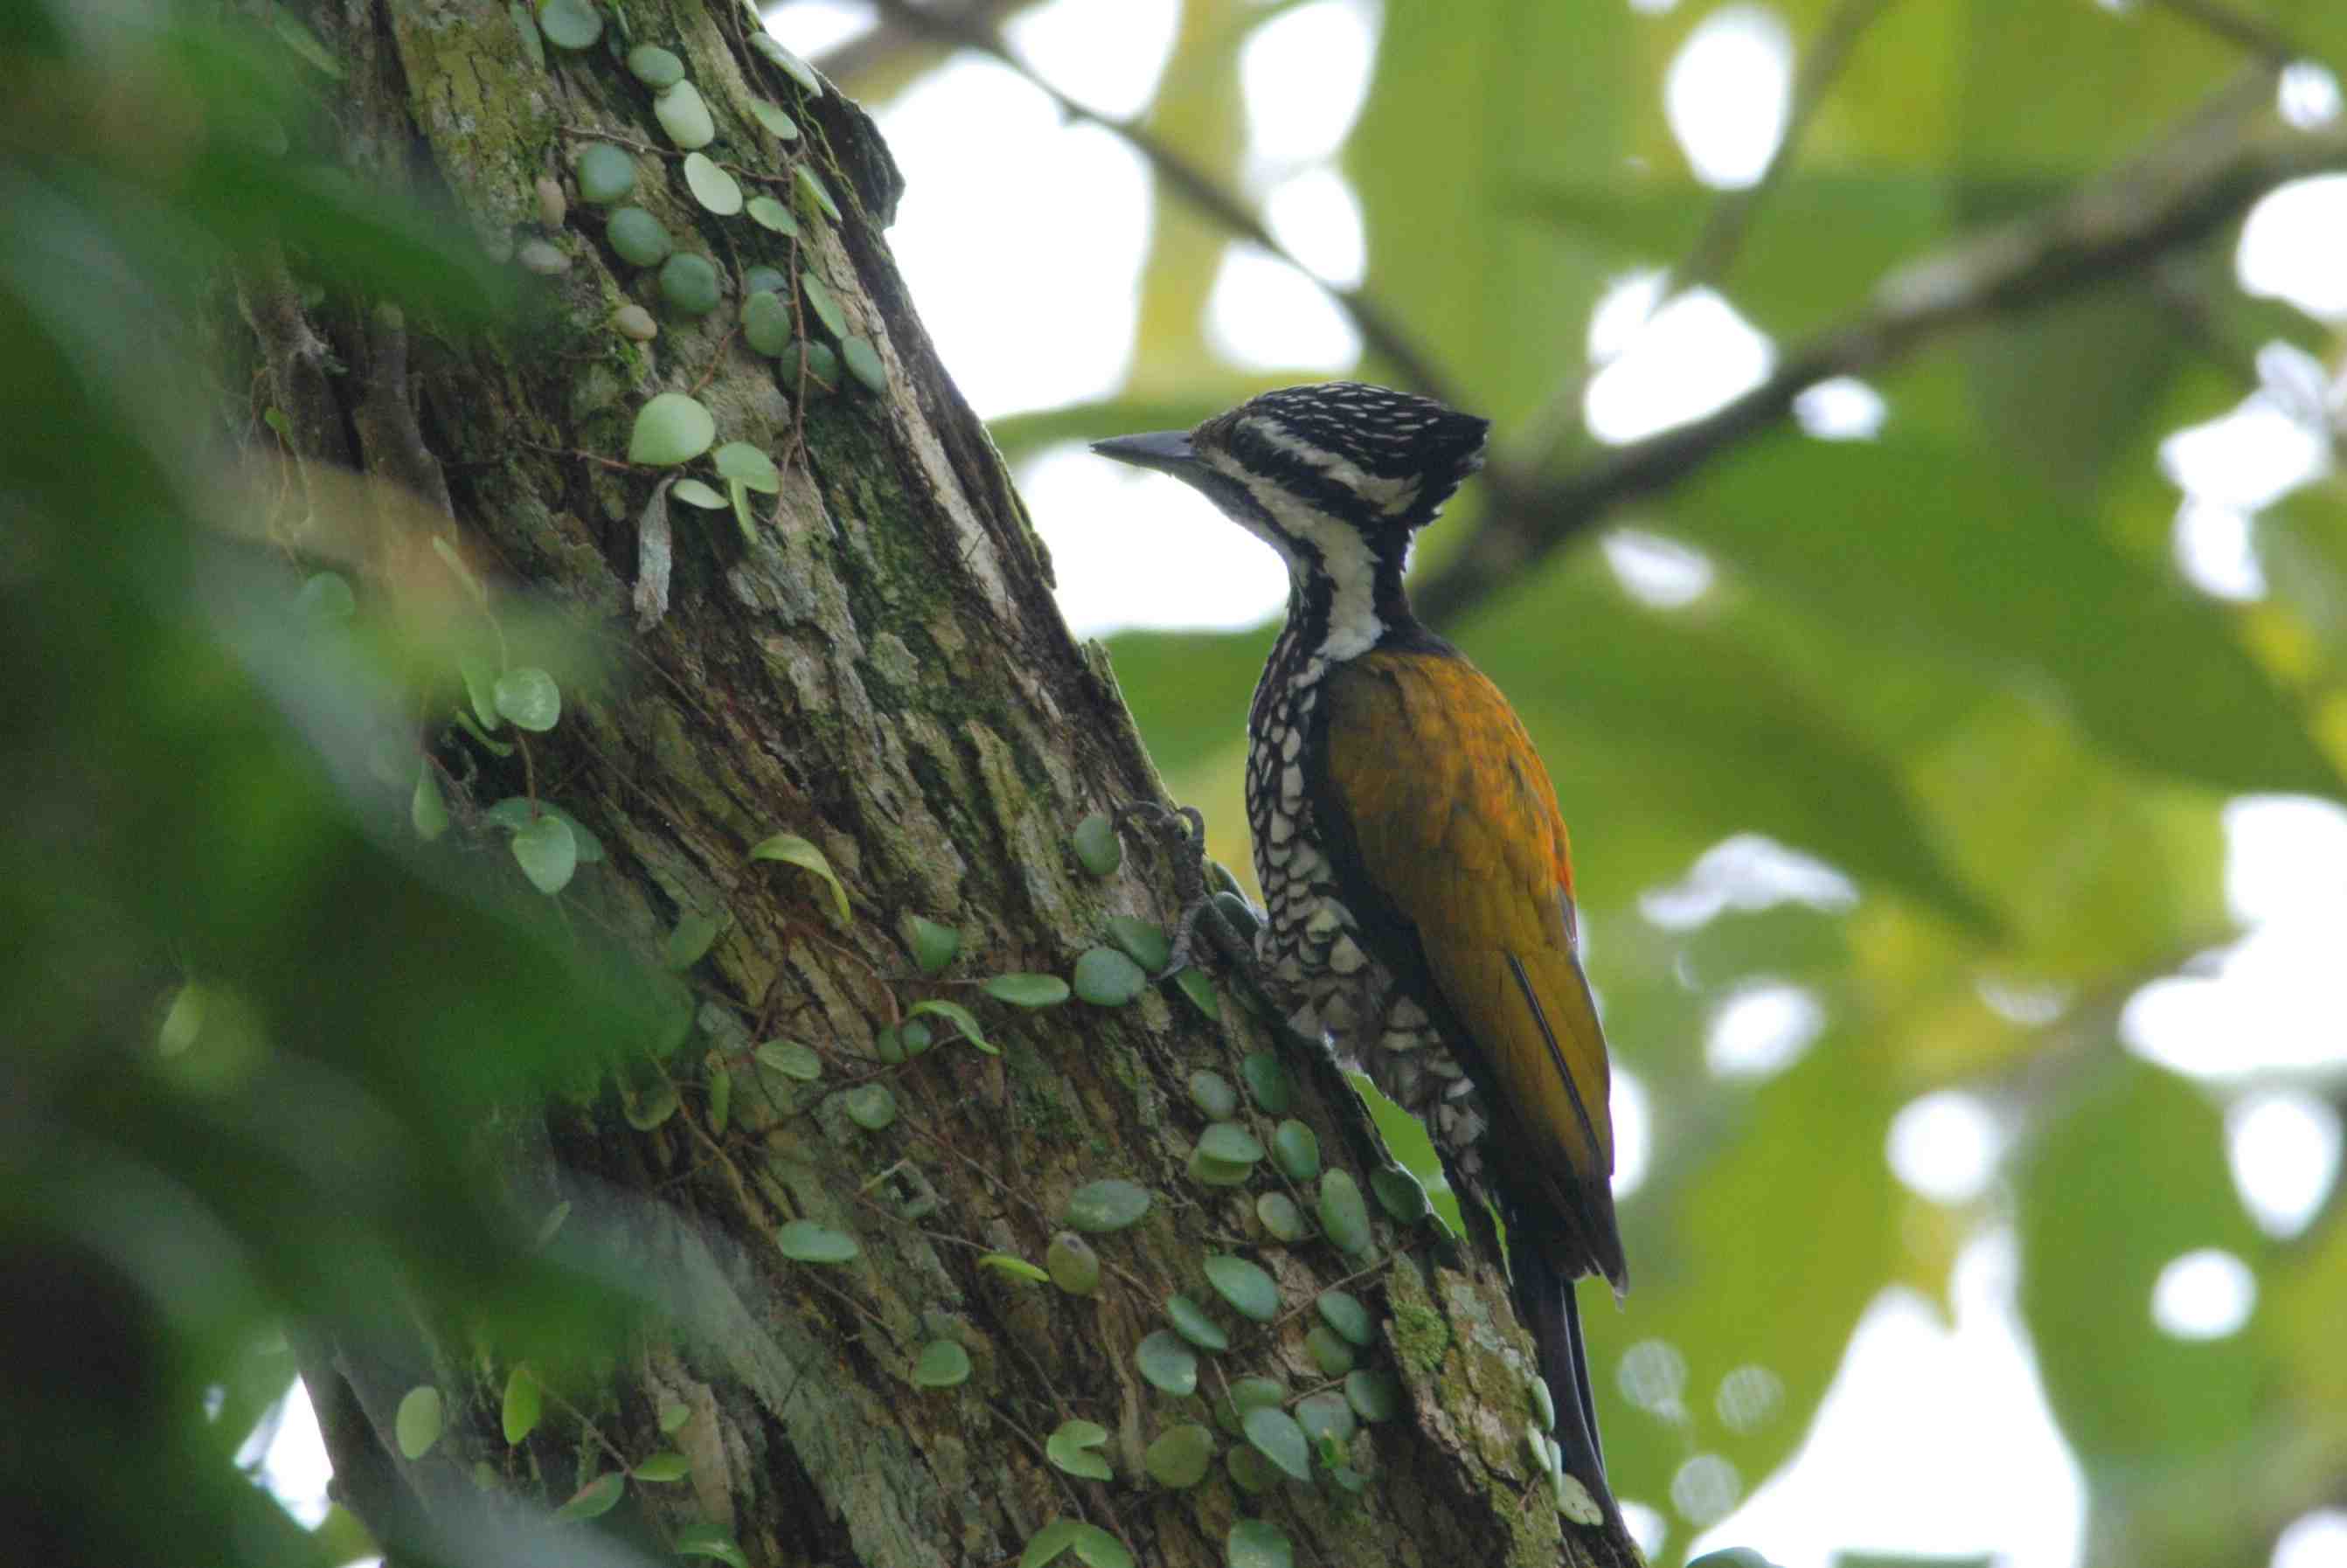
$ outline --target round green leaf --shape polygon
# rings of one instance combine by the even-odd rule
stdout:
[[[1227,1568],[1293,1568],[1293,1549],[1286,1535],[1275,1525],[1260,1519],[1240,1519],[1235,1522],[1226,1537],[1225,1546]]]
[[[1054,1518],[1028,1541],[1018,1561],[1018,1568],[1044,1568],[1072,1548],[1076,1533],[1081,1527],[1081,1522],[1062,1516]]]
[[[560,713],[559,687],[548,672],[537,667],[523,666],[508,670],[497,677],[494,688],[494,701],[500,715],[518,727],[537,733],[551,730],[559,721]]]
[[[678,480],[671,487],[671,494],[672,498],[702,509],[723,511],[728,505],[726,498],[712,487],[698,479],[688,477]]]
[[[1219,1001],[1211,981],[1203,971],[1194,968],[1186,968],[1173,977],[1175,986],[1203,1017],[1211,1021],[1217,1020],[1220,1016]]]
[[[742,307],[741,319],[743,340],[753,352],[772,357],[780,355],[791,343],[794,326],[788,306],[774,293],[762,292],[749,295]]]
[[[852,1236],[803,1218],[786,1223],[775,1233],[778,1248],[784,1256],[797,1262],[830,1265],[845,1264],[860,1255],[860,1248]]]
[[[753,98],[749,105],[752,114],[769,132],[784,141],[797,140],[801,133],[797,124],[779,107],[766,100]]]
[[[659,1430],[663,1435],[673,1435],[688,1424],[692,1417],[692,1409],[682,1401],[668,1398],[662,1398],[657,1407],[657,1422]]]
[[[1264,1147],[1245,1127],[1236,1122],[1218,1122],[1206,1128],[1201,1135],[1197,1147],[1199,1153],[1206,1158],[1234,1164],[1251,1164],[1264,1158]]]
[[[927,1388],[952,1388],[966,1383],[971,1373],[971,1364],[966,1350],[956,1342],[938,1339],[924,1346],[917,1358],[912,1374],[912,1381],[917,1386]]]
[[[807,163],[802,162],[794,168],[794,181],[803,201],[823,213],[835,222],[841,221],[841,211],[819,175]]]
[[[395,1411],[395,1440],[404,1457],[412,1461],[422,1459],[436,1444],[444,1430],[444,1402],[438,1389],[425,1384],[410,1389],[403,1397]]]
[[[510,844],[511,853],[529,882],[548,897],[559,893],[573,876],[578,862],[578,843],[567,820],[547,814],[515,834]]]
[[[294,596],[293,604],[297,613],[312,622],[327,623],[349,621],[356,613],[355,597],[347,579],[336,572],[320,572],[307,579]]]
[[[670,1450],[652,1454],[630,1469],[629,1473],[632,1479],[646,1482],[665,1483],[682,1480],[691,1473],[691,1461],[683,1453]]]
[[[776,267],[762,263],[750,266],[743,273],[742,287],[745,298],[761,292],[784,293],[789,287],[788,276]]]
[[[1023,1283],[1034,1284],[1048,1283],[1051,1277],[1047,1271],[1017,1255],[1004,1253],[988,1253],[979,1259],[979,1266],[989,1268]]]
[[[1536,1375],[1526,1378],[1527,1390],[1534,1423],[1542,1432],[1553,1431],[1555,1424],[1555,1411],[1553,1396],[1544,1378]]]
[[[1310,1480],[1310,1445],[1306,1434],[1292,1415],[1276,1407],[1260,1407],[1245,1411],[1242,1420],[1243,1432],[1249,1445],[1291,1479],[1303,1481]]]
[[[1193,1102],[1204,1113],[1216,1121],[1225,1120],[1235,1113],[1238,1102],[1235,1090],[1224,1076],[1210,1070],[1194,1071],[1188,1077],[1187,1084]]]
[[[581,51],[592,46],[602,36],[603,19],[589,0],[540,0],[538,12],[538,26],[548,42],[566,50]]]
[[[868,1131],[879,1131],[893,1123],[897,1114],[894,1093],[886,1084],[871,1083],[848,1091],[844,1097],[846,1113],[856,1125]]]
[[[1134,1568],[1134,1559],[1130,1550],[1116,1537],[1096,1526],[1080,1522],[1073,1532],[1071,1543],[1077,1557],[1087,1568]]]
[[[1235,1309],[1254,1321],[1267,1322],[1276,1316],[1279,1304],[1279,1291],[1274,1277],[1255,1264],[1231,1254],[1216,1254],[1205,1258],[1203,1267],[1210,1285]]]
[[[768,229],[789,237],[796,237],[800,231],[796,220],[782,203],[769,196],[762,195],[750,198],[744,209],[753,220]]]
[[[1084,1184],[1070,1195],[1064,1217],[1067,1225],[1074,1230],[1089,1234],[1105,1234],[1126,1228],[1140,1220],[1149,1210],[1153,1199],[1149,1190],[1123,1179],[1109,1178]]]
[[[688,188],[704,209],[718,216],[733,216],[743,210],[743,195],[739,184],[731,174],[702,152],[693,150],[684,159],[683,172]]]
[[[708,450],[715,436],[715,422],[706,407],[692,397],[681,393],[662,393],[649,400],[637,414],[628,452],[630,462],[657,467],[674,466],[694,459]]]
[[[667,968],[678,970],[689,968],[706,954],[723,927],[723,921],[698,910],[688,910],[682,914],[664,944],[663,960]]]
[[[898,1032],[904,1052],[908,1059],[917,1057],[929,1050],[934,1042],[932,1032],[928,1027],[917,1020],[912,1020],[900,1026]]]
[[[778,469],[764,451],[750,443],[730,442],[717,448],[712,458],[717,471],[723,478],[740,483],[754,492],[770,495],[779,493],[781,480]]]
[[[892,1026],[884,1026],[875,1034],[875,1053],[882,1062],[890,1065],[901,1064],[907,1058],[899,1030]]]
[[[684,63],[672,52],[657,45],[644,44],[632,48],[627,56],[627,67],[638,80],[655,90],[665,89],[682,80],[685,73]]]
[[[1178,1293],[1168,1296],[1165,1304],[1168,1317],[1183,1337],[1198,1348],[1218,1352],[1228,1349],[1228,1335],[1206,1312],[1203,1307],[1186,1296]]]
[[[1069,984],[1056,976],[1032,973],[1013,973],[993,977],[985,982],[983,989],[997,999],[1031,1009],[1059,1005],[1067,1000],[1071,993]]]
[[[581,200],[590,205],[611,206],[621,202],[635,190],[637,172],[633,159],[621,148],[608,142],[589,142],[579,153],[577,164],[577,176]]]
[[[1197,1382],[1197,1364],[1195,1353],[1180,1337],[1167,1330],[1157,1330],[1143,1338],[1135,1351],[1136,1366],[1145,1378],[1161,1390],[1178,1397],[1194,1393]]]
[[[607,220],[606,239],[615,252],[630,264],[639,267],[652,267],[665,261],[673,251],[672,237],[656,217],[641,206],[626,205],[613,210]]]
[[[1260,1107],[1271,1115],[1285,1115],[1292,1109],[1294,1097],[1293,1081],[1283,1064],[1268,1051],[1251,1052],[1242,1060],[1242,1074]]]
[[[1217,1187],[1237,1187],[1246,1185],[1254,1174],[1252,1163],[1222,1161],[1208,1156],[1201,1151],[1194,1149],[1186,1163],[1185,1172],[1189,1179],[1203,1185]]]
[[[550,276],[566,272],[572,263],[569,256],[560,248],[543,239],[533,239],[524,242],[516,251],[516,259],[522,267],[538,275]]]
[[[689,251],[671,255],[659,272],[659,288],[663,302],[679,314],[697,318],[715,309],[722,298],[722,288],[716,268],[707,258]],[[682,396],[677,394],[664,394],[661,396]]]
[[[876,350],[865,337],[850,334],[840,341],[840,357],[848,374],[874,394],[885,393],[887,384],[885,366]]]
[[[1260,1194],[1256,1200],[1255,1208],[1259,1221],[1275,1239],[1289,1244],[1300,1242],[1311,1235],[1311,1227],[1299,1205],[1284,1192],[1270,1192]]]
[[[649,342],[658,336],[658,323],[651,314],[641,305],[631,302],[620,307],[613,313],[612,321],[615,329],[630,341],[641,343]]]
[[[846,322],[844,309],[823,279],[811,269],[804,269],[801,274],[801,283],[808,306],[834,338],[846,334]]]
[[[1333,1378],[1341,1378],[1354,1368],[1356,1358],[1352,1346],[1339,1334],[1324,1323],[1314,1327],[1307,1336],[1306,1349],[1323,1376]]]
[[[570,1521],[591,1520],[610,1512],[619,1502],[625,1491],[625,1476],[620,1471],[602,1473],[588,1482],[555,1511],[554,1517],[559,1520]]]
[[[1281,1122],[1275,1131],[1272,1146],[1273,1156],[1282,1172],[1292,1180],[1301,1182],[1312,1180],[1319,1173],[1320,1164],[1317,1137],[1309,1127],[1299,1122],[1291,1119]]]
[[[1252,1495],[1258,1495],[1275,1489],[1280,1482],[1280,1473],[1254,1449],[1243,1444],[1228,1451],[1225,1462],[1234,1483],[1243,1491]]]
[[[1114,1474],[1104,1458],[1095,1451],[1110,1436],[1106,1428],[1087,1419],[1074,1419],[1062,1423],[1046,1439],[1046,1455],[1051,1464],[1069,1474],[1101,1481],[1111,1481]]]
[[[931,998],[917,1003],[908,1010],[914,1016],[929,1015],[943,1018],[953,1023],[974,1047],[988,1054],[999,1054],[999,1049],[987,1040],[972,1013],[959,1004]]]
[[[1116,944],[1153,976],[1162,971],[1171,960],[1171,943],[1163,928],[1153,922],[1129,916],[1114,916],[1107,921],[1109,932]]]
[[[1202,1424],[1187,1423],[1166,1430],[1150,1444],[1143,1458],[1145,1473],[1161,1485],[1180,1491],[1195,1485],[1204,1478],[1217,1448],[1211,1431]]]
[[[797,396],[803,381],[808,399],[812,400],[827,395],[840,385],[842,373],[835,354],[829,346],[819,342],[803,340],[787,347],[779,357],[777,378],[784,390]]]
[[[1227,1398],[1219,1402],[1216,1412],[1218,1421],[1230,1434],[1240,1435],[1244,1416],[1256,1408],[1276,1408],[1285,1400],[1286,1386],[1276,1378],[1254,1374],[1229,1380]]]
[[[1316,1211],[1323,1231],[1341,1252],[1354,1255],[1367,1250],[1374,1242],[1367,1205],[1352,1175],[1342,1169],[1331,1169],[1321,1176]]]
[[[1106,1007],[1124,1006],[1136,997],[1147,985],[1147,976],[1133,959],[1112,948],[1096,947],[1081,955],[1072,970],[1072,988],[1076,995],[1092,1005]]]
[[[934,976],[951,964],[958,953],[962,937],[958,929],[914,914],[906,917],[908,939],[916,965],[923,975]]]
[[[783,45],[769,34],[761,31],[753,33],[750,40],[752,46],[784,71],[811,97],[820,97],[825,89],[822,78],[807,62]]]
[[[798,1042],[777,1040],[763,1042],[753,1054],[761,1065],[784,1076],[800,1081],[815,1081],[821,1077],[823,1067],[821,1058],[812,1048]]]
[[[1348,1402],[1363,1421],[1374,1423],[1390,1419],[1400,1412],[1402,1402],[1401,1387],[1390,1372],[1365,1369],[1353,1371],[1345,1378],[1344,1390]]]
[[[1081,1237],[1067,1231],[1056,1234],[1046,1251],[1045,1267],[1052,1282],[1064,1293],[1081,1297],[1092,1296],[1098,1288],[1102,1273],[1097,1253]]]
[[[1071,843],[1080,864],[1094,876],[1106,877],[1113,874],[1122,864],[1122,846],[1112,819],[1104,814],[1096,813],[1082,819],[1072,832]]]
[[[665,1123],[681,1107],[681,1097],[672,1083],[664,1081],[656,1082],[637,1094],[630,1095],[623,1093],[623,1114],[630,1125],[640,1131],[650,1132]]]
[[[671,140],[681,149],[694,150],[704,147],[715,138],[714,121],[701,94],[690,80],[681,80],[656,96],[653,113]]]
[[[1357,1297],[1342,1290],[1332,1289],[1322,1292],[1316,1304],[1323,1321],[1353,1346],[1366,1348],[1374,1343],[1376,1336],[1375,1319],[1368,1307]]]
[[[1398,1166],[1382,1166],[1371,1172],[1371,1186],[1380,1204],[1394,1220],[1406,1225],[1415,1224],[1431,1211],[1426,1191],[1414,1175]]]

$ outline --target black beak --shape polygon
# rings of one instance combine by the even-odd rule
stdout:
[[[1112,459],[1186,478],[1197,471],[1201,464],[1187,431],[1164,431],[1116,437],[1092,443],[1092,451]]]

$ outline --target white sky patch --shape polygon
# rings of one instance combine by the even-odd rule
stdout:
[[[2214,598],[2237,602],[2255,601],[2266,596],[2267,581],[2255,547],[2253,518],[2240,510],[2188,499],[2178,509],[2174,526],[2172,549],[2178,569],[2194,587]]]
[[[1255,625],[1280,610],[1286,594],[1286,569],[1271,548],[1224,518],[1203,495],[1171,477],[1115,464],[1074,445],[1049,448],[1021,468],[1018,483],[1052,559],[1061,610],[1077,636],[1101,636],[1129,624],[1134,605],[1146,601],[1153,609],[1149,625],[1232,630]]]
[[[2244,1327],[2255,1305],[2257,1291],[2254,1275],[2241,1259],[2228,1252],[2211,1248],[2185,1254],[2167,1264],[2154,1284],[2149,1308],[2154,1324],[2163,1332],[2178,1339],[2201,1340],[2229,1337]]]
[[[1207,305],[1207,338],[1218,355],[1243,369],[1342,373],[1358,362],[1361,346],[1358,333],[1317,284],[1292,267],[1250,245],[1240,243],[1227,247]]]
[[[2285,67],[2278,80],[2277,110],[2284,121],[2295,128],[2311,131],[2331,124],[2342,113],[2342,98],[2340,82],[2331,70],[2312,60],[2297,60]]]
[[[2231,1103],[2226,1112],[2227,1153],[2233,1178],[2245,1207],[2268,1234],[2285,1239],[2302,1231],[2327,1198],[2340,1173],[2342,1133],[2340,1112],[2314,1094],[2291,1090],[2251,1093]]]
[[[1018,13],[1006,21],[1002,33],[1014,52],[1042,77],[1086,107],[1113,118],[1132,118],[1144,110],[1154,95],[1176,36],[1179,0],[1121,0],[1113,6],[1102,6],[1094,0],[1053,0]]]
[[[1318,277],[1343,288],[1360,283],[1366,268],[1366,241],[1363,215],[1354,190],[1332,165],[1321,165],[1307,169],[1272,188],[1264,200],[1264,218],[1273,236],[1303,265]]]
[[[1888,405],[1881,395],[1867,383],[1852,376],[1837,376],[1817,383],[1796,396],[1793,411],[1805,434],[1825,440],[1872,439],[1879,435],[1888,416]]]
[[[1935,1202],[1954,1206],[1970,1201],[1984,1191],[1995,1172],[2004,1140],[1993,1113],[1978,1095],[1951,1089],[1928,1094],[1908,1103],[1894,1116],[1887,1135],[1886,1154],[1893,1173],[1907,1187]]]
[[[2221,817],[2227,841],[2225,890],[2229,911],[2246,926],[2279,921],[2329,921],[2347,925],[2347,808],[2324,798],[2288,795],[2244,795],[2228,802]]]
[[[1247,37],[1239,56],[1240,81],[1247,115],[1249,167],[1257,174],[1276,178],[1296,167],[1333,159],[1350,131],[1364,101],[1374,60],[1379,17],[1378,6],[1349,0],[1312,0],[1262,23]]]
[[[314,1411],[304,1384],[297,1378],[285,1399],[260,1425],[234,1461],[247,1470],[259,1461],[258,1480],[304,1529],[314,1530],[325,1518],[332,1502],[327,1491],[332,1471]]]
[[[1593,435],[1610,445],[1631,441],[1707,415],[1765,380],[1775,362],[1773,344],[1715,291],[1699,288],[1681,295],[1650,314],[1590,382],[1584,395],[1584,417]],[[1593,347],[1602,336],[1611,345],[1618,330],[1614,322],[1592,321]],[[1626,316],[1636,296],[1619,305],[1612,294],[1599,305],[1601,314],[1611,305]]]
[[[1706,1061],[1713,1074],[1727,1078],[1757,1078],[1778,1072],[1800,1058],[1824,1027],[1825,1012],[1818,999],[1805,988],[1769,979],[1741,985],[1712,1013],[1706,1040]]]
[[[1827,1568],[1847,1551],[1955,1557],[1994,1553],[2000,1568],[2075,1568],[2083,1539],[2085,1492],[2081,1472],[2053,1422],[2013,1298],[2018,1260],[2010,1229],[1999,1228],[1965,1246],[1951,1281],[1955,1327],[1951,1332],[1935,1305],[1905,1286],[1885,1289],[1865,1313],[1794,1462],[1759,1487],[1739,1509],[1686,1548],[1689,1557],[1734,1545],[1753,1547],[1782,1568]]]
[[[1625,592],[1641,603],[1658,609],[1679,609],[1695,602],[1711,588],[1717,573],[1711,559],[1700,550],[1670,538],[1632,528],[1611,528],[1603,536],[1602,546],[1607,564]]]
[[[1693,29],[1665,73],[1664,87],[1665,110],[1671,128],[1697,179],[1723,190],[1747,187],[1758,181],[1785,129],[1789,106],[1793,53],[1790,35],[1777,13],[1755,5],[1729,5],[1709,15]]]
[[[1974,989],[1985,1006],[2008,1021],[2028,1028],[2043,1027],[2059,1018],[2069,1005],[2073,996],[2070,988],[2056,984],[2029,985],[1985,975],[1975,979]]]
[[[2323,436],[2295,416],[2270,391],[2260,389],[2218,419],[2181,429],[2165,438],[2158,450],[2162,469],[2173,484],[2198,501],[2250,513],[2259,510],[2327,471],[2330,457]]]
[[[2347,252],[2347,175],[2327,175],[2285,183],[2260,200],[2244,223],[2235,263],[2240,287],[2252,295],[2282,299],[2319,320],[2347,320],[2347,268],[2338,264],[2341,255]]]
[[[2334,1568],[2347,1561],[2347,1510],[2323,1509],[2305,1513],[2287,1526],[2277,1540],[2270,1568]]]
[[[1614,1162],[1610,1188],[1617,1201],[1634,1194],[1646,1178],[1651,1160],[1653,1121],[1650,1100],[1643,1081],[1616,1064],[1612,1071],[1609,1101],[1614,1143]]]
[[[1665,929],[1693,929],[1728,910],[1755,912],[1786,902],[1799,902],[1823,911],[1839,912],[1853,907],[1859,900],[1855,883],[1830,865],[1755,833],[1733,835],[1705,851],[1680,882],[1644,892],[1638,900],[1642,915],[1652,924]]]
[[[764,17],[767,29],[794,52],[813,59],[870,30],[876,21],[875,7],[859,0],[788,0],[787,4],[767,7]]]
[[[921,78],[878,118],[908,182],[889,242],[948,369],[981,417],[1104,395],[1122,384],[1129,367],[1148,226],[1149,189],[1141,159],[1126,144],[1097,127],[1064,124],[1047,97],[1006,67],[964,56]],[[1068,221],[1066,191],[1084,191],[1082,223]]]
[[[1651,1561],[1659,1557],[1669,1536],[1668,1520],[1659,1510],[1626,1498],[1617,1498],[1626,1527],[1645,1555]]]
[[[1587,334],[1587,351],[1592,363],[1604,365],[1632,347],[1659,304],[1666,274],[1660,269],[1638,269],[1613,278],[1593,309]]]

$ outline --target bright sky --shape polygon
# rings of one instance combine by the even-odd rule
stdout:
[[[1868,1309],[1797,1461],[1748,1495],[1719,1460],[1699,1455],[1633,1512],[1659,1546],[1670,1502],[1700,1518],[1735,1504],[1697,1546],[1750,1545],[1786,1568],[1824,1568],[1838,1550],[1994,1554],[2006,1568],[2067,1568],[2078,1560],[2085,1498],[2075,1465],[2054,1426],[2014,1307],[2014,1242],[2002,1226],[1979,1233],[1960,1255],[1949,1305],[1891,1287]],[[1008,67],[963,56],[922,79],[878,117],[909,183],[890,241],[947,364],[984,416],[1112,394],[1127,373],[1150,215],[1146,169],[1106,131],[1063,124],[1044,96]],[[2127,1048],[2201,1082],[2226,1109],[2231,1165],[2242,1203],[2270,1234],[2294,1235],[2339,1178],[2342,1127],[2317,1082],[2347,1064],[2347,968],[2338,964],[2338,931],[2347,928],[2347,812],[2330,801],[2239,799],[2226,810],[2229,898],[2245,936],[2133,998],[2122,1026]],[[1132,625],[1245,627],[1276,612],[1285,592],[1277,560],[1188,491],[1069,447],[1028,464],[1020,481],[1058,569],[1062,611],[1081,635]],[[1359,212],[1333,160],[1365,91],[1377,36],[1374,0],[1310,0],[1257,28],[1242,60],[1250,138],[1246,188],[1281,241],[1327,279],[1355,282],[1363,255]],[[2264,595],[2253,513],[2327,468],[2321,425],[2347,407],[2347,384],[2295,348],[2276,343],[2259,357],[2263,386],[2227,417],[2171,437],[2161,456],[2178,493],[2177,569],[2204,593],[2240,601]],[[1622,442],[1707,411],[1767,374],[1775,346],[1709,290],[1655,313],[1656,277],[1626,275],[1598,306],[1589,337],[1599,361],[1583,414],[1600,438]],[[1764,5],[1726,4],[1697,26],[1660,86],[1690,167],[1715,187],[1750,184],[1783,126],[1792,46],[1785,23]],[[1145,107],[1170,48],[1178,0],[1052,0],[1014,21],[1010,38],[1025,61],[1079,100],[1120,116]],[[1224,263],[1202,331],[1232,364],[1342,374],[1358,357],[1358,337],[1308,278],[1237,246]],[[2347,323],[2347,176],[2278,190],[2251,215],[2237,261],[2245,289]],[[1834,868],[1748,835],[1717,845],[1677,883],[1640,900],[1647,918],[1674,929],[1784,899],[1846,908],[1857,892]],[[1886,1171],[1927,1200],[1964,1204],[1994,1183],[2009,1130],[1981,1097],[1952,1090],[1921,1097],[1896,1118],[1885,1146]],[[1788,1067],[1825,1022],[1818,1000],[1796,986],[1762,982],[1727,998],[1711,1019],[1705,1052],[1715,1073],[1758,1078]],[[2236,1333],[2256,1310],[2254,1276],[2238,1258],[2204,1251],[2174,1260],[2140,1309],[2184,1337]],[[1660,606],[1689,602],[1709,588],[1710,563],[1685,544],[1624,528],[1605,537],[1605,556],[1627,590]],[[298,1391],[266,1452],[270,1483],[305,1521],[323,1511],[324,1468],[314,1422]],[[1814,436],[1864,439],[1898,415],[1870,386],[1844,381],[1814,389],[1799,412]],[[815,56],[871,24],[857,0],[789,0],[770,20],[788,44]],[[2347,1512],[2308,1514],[2277,1542],[2270,1568],[2330,1568],[2347,1560]],[[2282,84],[2282,112],[2310,127],[2341,113],[2340,87],[2325,70],[2301,65]],[[1645,1093],[1625,1073],[1616,1087],[1624,1191],[1644,1177],[1648,1140]],[[2009,994],[1984,981],[1983,1004],[2040,1023],[2060,1015],[2065,997]],[[1625,0],[1640,12],[1670,11],[1678,0]],[[1131,569],[1144,539],[1150,570]]]

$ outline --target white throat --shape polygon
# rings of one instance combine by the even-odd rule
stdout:
[[[1368,543],[1353,527],[1307,506],[1276,484],[1253,476],[1218,453],[1211,460],[1219,470],[1241,482],[1277,528],[1266,531],[1246,517],[1235,518],[1276,548],[1290,569],[1291,581],[1300,585],[1316,568],[1330,581],[1332,594],[1327,630],[1321,651],[1331,661],[1348,660],[1370,650],[1387,629],[1376,608],[1377,560]],[[1289,543],[1290,538],[1308,543],[1317,552],[1317,563],[1302,557]]]

